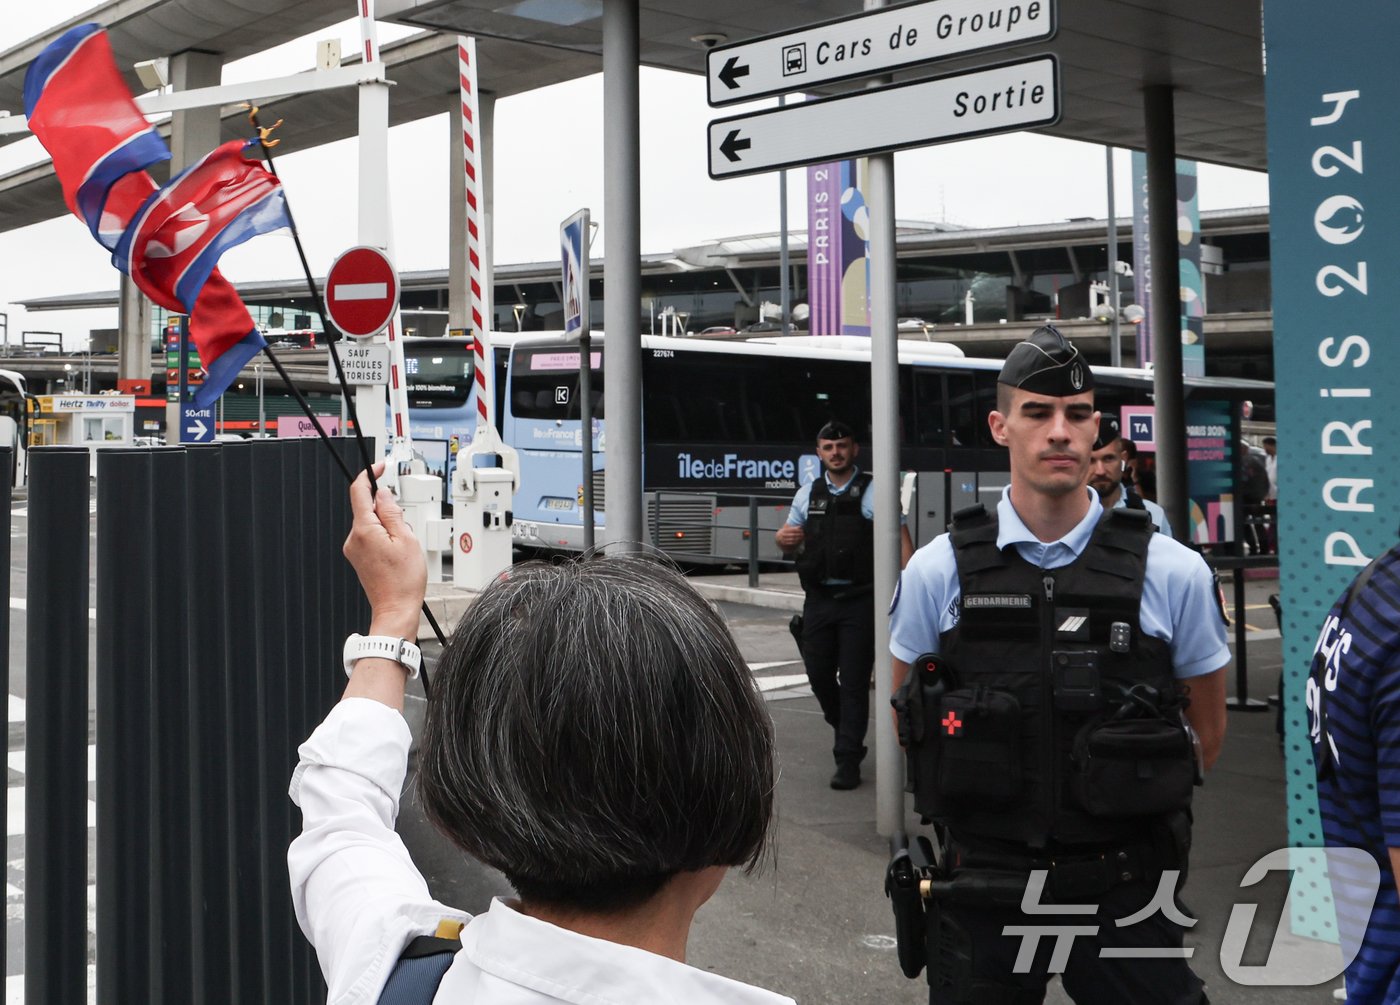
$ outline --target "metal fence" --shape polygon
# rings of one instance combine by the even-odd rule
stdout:
[[[369,611],[340,548],[351,521],[343,476],[317,440],[264,440],[178,448],[103,450],[99,456],[95,518],[96,1000],[100,1002],[320,1002],[325,997],[318,966],[292,915],[284,854],[300,823],[286,792],[298,745],[332,704],[343,684],[338,650],[346,634],[366,625]],[[87,1001],[86,893],[88,870],[87,783],[90,482],[87,449],[52,447],[30,453],[27,630],[25,1002],[29,1005],[78,1005]],[[345,461],[354,467],[351,443],[343,443]]]

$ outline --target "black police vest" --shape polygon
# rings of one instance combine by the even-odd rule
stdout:
[[[869,490],[873,477],[870,473],[859,473],[853,477],[844,493],[832,494],[823,475],[812,483],[805,532],[804,548],[795,561],[800,581],[805,591],[819,591],[828,580],[839,580],[858,585],[870,585],[874,578],[873,528],[861,511],[862,496]]]
[[[1104,845],[1142,833],[1144,823],[1188,807],[1197,770],[1192,742],[1184,726],[1168,643],[1142,633],[1139,615],[1152,524],[1144,510],[1112,509],[1105,512],[1083,553],[1069,566],[1044,571],[1023,560],[1014,549],[998,550],[996,518],[979,505],[955,515],[951,533],[961,589],[961,616],[955,628],[940,637],[940,680],[925,680],[919,711],[922,739],[910,744],[911,787],[918,812],[946,824],[956,836],[993,838],[1030,847]]]
[[[1145,511],[1146,507],[1142,497],[1124,483],[1123,490],[1125,508],[1130,509]]]

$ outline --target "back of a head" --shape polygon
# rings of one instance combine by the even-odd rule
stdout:
[[[520,565],[484,591],[465,614],[442,657],[421,743],[419,785],[425,809],[436,825],[467,853],[501,870],[526,900],[589,911],[627,908],[652,896],[671,875],[714,865],[755,866],[763,855],[771,816],[774,779],[772,726],[763,702],[723,619],[676,571],[655,561],[631,555],[555,564]]]

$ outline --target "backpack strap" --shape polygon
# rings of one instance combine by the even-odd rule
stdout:
[[[462,945],[460,938],[445,938],[434,936],[420,936],[411,941],[400,956],[378,1000],[378,1005],[431,1005],[444,976]]]

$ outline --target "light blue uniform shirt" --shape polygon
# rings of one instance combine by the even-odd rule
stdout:
[[[1159,504],[1144,498],[1142,502],[1146,511],[1157,526],[1159,532],[1169,537],[1173,536],[1170,524],[1164,510]],[[1120,491],[1114,508],[1126,508],[1126,492]]]
[[[1229,663],[1229,652],[1212,572],[1200,556],[1165,534],[1156,533],[1150,539],[1139,619],[1142,632],[1169,642],[1175,677],[1186,678],[1214,672]],[[960,615],[960,590],[951,538],[945,533],[917,551],[902,574],[892,609],[890,651],[897,659],[912,664],[920,654],[938,651],[940,635],[956,626]],[[998,548],[1015,547],[1019,555],[1030,564],[1049,571],[1072,563],[1086,547],[1103,511],[1096,493],[1088,489],[1092,505],[1083,520],[1057,542],[1043,543],[1027,528],[1011,504],[1009,487],[998,504]]]
[[[786,523],[801,527],[806,525],[813,481],[799,488],[794,497]],[[845,494],[861,473],[859,467],[853,467],[851,478],[843,485],[838,488],[832,484],[828,471],[823,468],[823,475],[829,492],[834,496],[840,496]],[[868,520],[873,521],[874,516],[873,501],[874,482],[872,481],[863,494],[861,500],[861,513]]]

